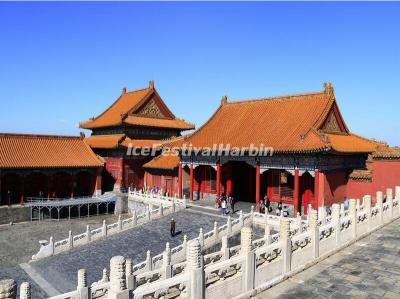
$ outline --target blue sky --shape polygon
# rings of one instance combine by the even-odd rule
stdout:
[[[209,117],[219,104],[221,96],[227,94],[229,99],[252,98],[320,90],[324,81],[333,82],[338,103],[349,128],[355,133],[387,141],[392,145],[399,145],[400,77],[400,3],[187,3],[4,3],[0,4],[0,97],[1,105],[0,132],[16,132],[62,134],[79,134],[78,122],[100,113],[117,98],[124,86],[130,90],[147,86],[148,80],[153,79],[160,94],[175,114],[199,126]]]

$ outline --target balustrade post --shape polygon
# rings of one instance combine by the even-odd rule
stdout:
[[[240,228],[243,227],[244,223],[243,216],[243,212],[241,209],[239,212],[239,222]]]
[[[109,280],[108,273],[107,275],[107,270],[108,269],[104,268],[102,273],[102,277],[101,281],[104,282],[108,282]]]
[[[203,230],[204,229],[200,228],[199,233],[199,238],[198,236],[199,240],[199,243],[202,249],[204,246],[204,237]]]
[[[152,259],[150,250],[149,249],[146,253],[146,271],[152,271]]]
[[[254,207],[252,204],[250,212],[250,222],[252,225],[254,218]]]
[[[185,194],[183,197],[183,209],[186,209],[187,205],[187,199]]]
[[[383,224],[383,193],[380,191],[379,190],[376,194],[376,205],[378,208],[379,225],[382,224]]]
[[[54,255],[54,249],[55,251],[54,247],[53,236],[51,236],[49,240],[49,246],[51,251],[51,255]]]
[[[222,244],[221,249],[222,259],[220,260],[228,260],[230,256],[230,254],[228,244],[228,238],[227,236],[223,236],[222,239]]]
[[[282,218],[280,221],[280,241],[282,245],[283,267],[283,273],[287,273],[290,272],[291,268],[291,261],[292,249],[291,245],[290,226],[290,220],[286,218]]]
[[[387,219],[387,223],[388,222],[393,218],[393,192],[392,188],[387,188],[386,191],[386,200],[388,204],[389,215],[389,219]]]
[[[23,282],[20,287],[20,299],[31,299],[31,287],[30,283],[27,282]]]
[[[17,286],[16,282],[12,279],[6,279],[0,281],[0,298],[5,299],[16,299],[17,293]]]
[[[106,220],[103,220],[102,231],[103,238],[104,237],[108,236],[107,235],[107,227]]]
[[[264,233],[265,244],[268,245],[272,243],[270,231],[270,227],[268,223],[266,223]]]
[[[185,234],[183,238],[182,246],[183,248],[183,253],[186,257],[187,245],[187,235]]]
[[[340,243],[341,224],[340,211],[340,205],[338,204],[333,204],[332,207],[332,222],[334,226],[335,238],[335,243],[336,247],[338,247]]]
[[[134,281],[133,268],[132,259],[128,258],[126,260],[126,265],[125,263],[126,269],[125,268],[126,275],[126,279],[127,289],[129,290],[133,290],[134,288]]]
[[[310,214],[312,210],[312,205],[310,204],[308,204],[307,211],[307,223],[311,222],[310,221]]]
[[[296,220],[296,224],[298,228],[297,234],[301,234],[302,232],[302,220],[299,212],[297,212]]]
[[[357,236],[358,214],[356,208],[356,203],[355,199],[350,199],[349,204],[349,212],[351,223],[352,239],[355,239]]]
[[[367,231],[370,232],[371,230],[371,196],[369,195],[365,195],[363,199],[363,203],[366,217],[367,225]]]
[[[227,221],[227,236],[230,236],[232,233],[232,224],[230,215],[229,214]]]
[[[171,251],[169,243],[167,241],[166,246],[166,248],[163,253],[162,266],[162,277],[163,279],[167,279],[172,277],[171,255]]]
[[[88,244],[91,240],[91,234],[90,225],[87,225],[86,228],[86,241]]]
[[[122,231],[122,225],[121,214],[120,216],[119,214],[117,223],[118,231]]]
[[[73,247],[73,239],[72,232],[70,229],[68,236],[68,243],[69,249],[72,249]]]
[[[126,262],[124,256],[114,256],[110,262],[110,284],[108,296],[108,299],[129,299],[129,293],[126,287]]]
[[[152,205],[148,206],[147,205],[146,212],[146,220],[149,221],[151,220],[150,207],[151,206],[152,208]]]
[[[243,291],[246,292],[250,291],[254,289],[255,271],[256,264],[255,263],[255,254],[252,247],[253,236],[251,227],[243,227],[241,230],[241,246],[240,253],[245,259],[244,263],[243,276]]]
[[[314,259],[319,257],[319,234],[318,219],[318,215],[316,210],[312,210],[311,212],[310,219],[310,227],[311,237],[311,241],[313,252],[313,257]]]
[[[356,210],[358,214],[360,211],[360,200],[358,197],[356,200]]]
[[[81,299],[87,299],[91,298],[89,296],[90,292],[89,288],[87,284],[87,274],[85,269],[80,269],[78,272],[78,282],[77,286],[78,298]]]
[[[136,210],[133,210],[132,213],[132,225],[135,226],[137,225],[137,214]]]
[[[201,252],[201,246],[198,240],[195,239],[188,242],[188,248],[186,256],[186,269],[189,274],[190,278],[190,282],[188,290],[188,298],[195,299],[205,299],[205,289],[204,284],[205,284],[203,260]]]
[[[214,240],[215,243],[218,243],[218,222],[215,221],[214,224],[213,232]]]

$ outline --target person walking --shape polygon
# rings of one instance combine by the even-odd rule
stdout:
[[[174,237],[175,235],[176,223],[174,219],[172,217],[170,224],[170,231],[171,237]]]
[[[226,210],[227,204],[225,198],[223,198],[221,204],[222,211],[222,215],[225,216],[226,214]]]

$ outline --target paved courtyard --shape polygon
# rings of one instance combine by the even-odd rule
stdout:
[[[359,241],[349,247],[314,266],[275,286],[256,296],[256,298],[395,298],[400,299],[400,220],[399,219]]]
[[[171,237],[169,233],[169,227],[170,217],[164,217],[153,221],[149,224],[144,225],[92,243],[88,245],[76,248],[66,253],[61,254],[30,263],[30,267],[38,273],[56,289],[61,292],[65,292],[70,291],[76,288],[77,275],[77,271],[82,268],[86,268],[88,275],[88,282],[91,283],[100,279],[103,268],[109,268],[109,262],[111,258],[116,255],[122,255],[126,257],[132,258],[134,263],[145,260],[146,250],[151,250],[153,256],[160,253],[164,250],[166,242],[170,242],[171,247],[181,244],[185,233],[189,239],[196,237],[200,227],[206,232],[213,228],[214,220],[224,224],[226,219],[216,215],[193,212],[190,209],[173,214],[177,224],[177,232],[182,232],[177,236]]]
[[[40,246],[38,241],[42,239],[48,239],[52,234],[57,241],[68,236],[68,231],[71,230],[75,233],[83,232],[88,224],[94,228],[99,227],[104,219],[109,223],[115,222],[118,218],[113,215],[102,215],[104,216],[76,219],[69,221],[65,220],[59,221],[49,221],[20,223],[12,225],[0,225],[0,279],[12,278],[16,280],[19,284],[25,281],[30,281],[32,285],[33,298],[44,298],[46,295],[37,284],[32,281],[28,275],[18,264],[26,263],[30,260],[32,255],[38,251]]]

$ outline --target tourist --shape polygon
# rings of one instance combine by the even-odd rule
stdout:
[[[277,216],[280,216],[282,212],[282,201],[280,200],[277,207],[276,212]]]
[[[170,231],[171,237],[174,237],[175,236],[175,232],[176,224],[175,220],[172,218],[170,224]]]
[[[344,205],[344,209],[347,210],[349,206],[349,201],[345,196],[344,199],[344,203],[343,201]]]
[[[288,217],[289,215],[288,207],[286,206],[284,206],[283,209],[282,214],[283,212],[283,217]]]
[[[234,209],[235,201],[232,195],[231,194],[230,192],[228,196],[228,197],[230,204],[232,214],[236,213],[235,212],[235,207]]]
[[[259,207],[259,213],[264,213],[264,199],[261,199],[259,203],[258,209]]]
[[[220,202],[221,204],[220,200],[221,202],[220,197],[220,196],[216,196],[215,204],[215,208],[219,209],[220,207]]]
[[[272,210],[271,203],[267,195],[266,194],[264,198],[265,202],[265,206],[268,213],[270,213]]]
[[[44,194],[43,195],[43,191],[40,190],[39,193],[39,198],[43,198]]]
[[[221,205],[222,211],[222,215],[226,215],[226,209],[227,205],[226,200],[225,198],[222,198]]]

